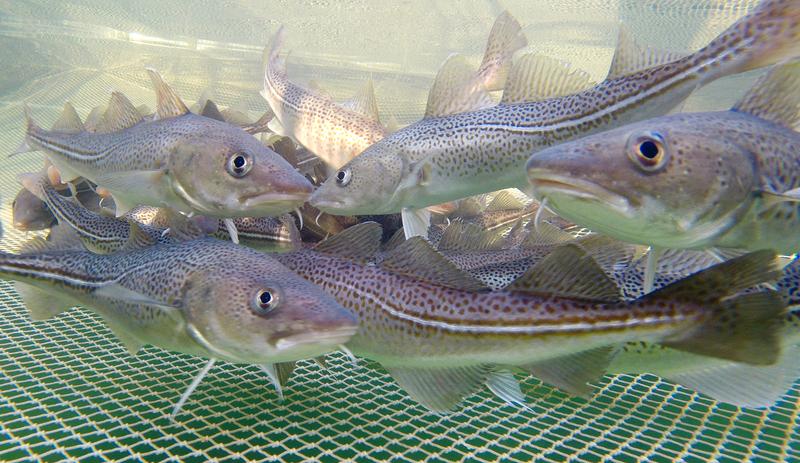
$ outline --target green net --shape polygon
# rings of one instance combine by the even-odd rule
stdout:
[[[282,403],[259,367],[216,364],[173,422],[168,418],[173,406],[205,361],[148,347],[135,356],[129,355],[96,315],[78,308],[45,322],[32,322],[9,282],[0,282],[0,461],[270,461],[345,460],[518,461],[800,461],[799,433],[800,382],[770,410],[744,410],[706,399],[691,391],[648,376],[605,377],[592,401],[571,398],[528,377],[519,376],[529,407],[510,407],[486,391],[469,398],[458,413],[436,416],[413,402],[380,367],[362,359],[355,367],[341,354],[330,355],[328,369],[303,361],[286,387]],[[54,121],[63,103],[70,99],[84,116],[92,106],[105,102],[111,90],[122,90],[137,104],[154,102],[142,67],[155,66],[189,103],[207,89],[218,102],[263,112],[265,105],[259,96],[260,49],[279,22],[288,25],[289,74],[301,81],[314,77],[337,98],[345,98],[370,74],[375,81],[382,114],[406,123],[419,118],[435,68],[452,50],[478,57],[497,8],[478,0],[454,9],[449,1],[412,2],[404,7],[352,0],[344,2],[159,2],[5,2],[0,9],[0,56],[7,70],[0,75],[0,153],[11,153],[22,139],[22,104],[27,103],[42,126]],[[689,48],[699,45],[752,6],[751,2],[566,0],[503,2],[527,27],[528,38],[552,56],[569,60],[601,78],[611,56],[616,21],[623,16],[638,36],[654,43]],[[1,161],[0,184],[3,250],[16,251],[26,235],[11,228],[11,200],[17,189],[16,174],[41,168],[41,154],[26,154]],[[727,107],[753,78],[745,75],[718,83],[690,102],[693,107]],[[653,36],[659,28],[676,32],[673,36]]]

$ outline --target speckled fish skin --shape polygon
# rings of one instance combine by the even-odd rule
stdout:
[[[558,146],[535,154],[528,163],[528,171],[536,195],[547,200],[549,206],[560,215],[583,226],[623,241],[656,246],[660,248],[701,249],[712,247],[727,247],[747,250],[773,249],[783,254],[791,254],[800,249],[800,209],[796,202],[788,201],[772,204],[765,202],[761,192],[783,192],[800,187],[800,164],[796,161],[800,148],[800,134],[792,130],[738,111],[678,114],[641,122]],[[662,165],[644,170],[631,150],[638,149],[634,142],[642,137],[657,137],[667,154]]]
[[[544,296],[512,291],[480,292],[454,289],[386,271],[379,266],[356,263],[349,259],[307,250],[276,255],[277,260],[328,292],[359,317],[359,330],[347,345],[355,353],[375,360],[388,367],[397,366],[434,368],[497,363],[505,365],[523,365],[634,339],[658,342],[690,331],[709,316],[708,305],[682,300],[663,301],[651,296],[629,303],[608,303],[548,295]]]
[[[775,63],[789,56],[796,56],[800,31],[800,3],[796,0],[766,0],[752,13],[734,24],[704,48],[682,59],[616,78],[609,79],[588,90],[572,95],[528,103],[502,104],[487,109],[447,116],[427,118],[388,136],[363,152],[340,170],[347,183],[337,182],[336,176],[329,178],[311,197],[310,203],[324,212],[355,215],[398,212],[403,208],[417,209],[477,194],[510,187],[526,188],[525,162],[532,153],[556,144],[638,120],[665,114],[697,88],[721,77]]]
[[[285,31],[282,26],[274,37],[265,70],[263,96],[288,135],[321,158],[325,163],[334,168],[338,168],[368,147],[386,136],[386,130],[379,121],[338,104],[328,97],[300,86],[290,81],[286,74],[284,65],[278,55],[285,39]]]
[[[278,215],[292,210],[306,200],[312,188],[311,184],[281,157],[238,127],[202,116],[187,113],[176,117],[140,122],[130,127],[110,133],[93,133],[86,131],[74,133],[44,130],[29,120],[26,139],[32,146],[44,150],[50,161],[70,180],[69,172],[84,177],[111,192],[117,204],[131,207],[141,204],[169,208],[186,213],[193,212],[221,218],[248,216]],[[226,170],[230,158],[242,153],[251,158],[253,167],[243,176],[235,177]],[[132,174],[138,177],[139,181],[131,181]]]
[[[97,311],[115,332],[121,331],[141,344],[152,344],[169,350],[241,363],[268,363],[297,360],[326,353],[348,340],[356,328],[356,319],[329,296],[305,281],[268,256],[227,242],[211,239],[203,239],[174,244],[153,246],[128,252],[100,255],[85,251],[48,251],[22,255],[0,254],[0,276],[37,287],[50,293],[68,297]],[[257,305],[262,291],[270,291],[274,304],[265,309]]]

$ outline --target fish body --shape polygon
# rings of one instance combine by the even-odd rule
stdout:
[[[20,291],[34,318],[47,318],[78,303],[94,309],[134,353],[141,345],[150,344],[169,350],[240,363],[267,363],[296,360],[325,353],[349,339],[356,327],[356,319],[328,296],[264,254],[211,238],[166,245],[158,245],[105,255],[78,250],[47,250],[52,243],[43,242],[43,249],[20,255],[0,254],[0,277],[17,281]]]
[[[372,144],[386,136],[386,130],[379,121],[371,81],[364,91],[359,106],[348,107],[334,102],[331,98],[316,91],[302,87],[290,81],[286,74],[285,64],[279,55],[285,39],[285,30],[281,27],[274,37],[268,57],[264,77],[264,88],[261,93],[274,113],[281,126],[279,130],[283,135],[290,136],[318,156],[328,165],[335,169],[341,166]]]
[[[594,87],[574,93],[567,91],[579,87],[565,86],[564,96],[532,101],[524,94],[488,108],[454,114],[433,115],[396,132],[368,148],[315,191],[310,200],[311,204],[326,212],[338,214],[368,214],[397,212],[403,209],[415,209],[504,188],[526,188],[525,163],[531,154],[548,147],[589,134],[668,112],[699,87],[721,77],[774,63],[798,52],[797,39],[800,34],[800,3],[795,0],[766,0],[752,13],[734,24],[704,48],[684,58],[655,60],[648,54],[631,57],[630,47],[621,41],[609,78]],[[536,60],[529,60],[532,66],[523,73],[531,87],[537,87]],[[507,88],[527,88],[510,76]],[[556,74],[565,81],[571,78],[572,74],[562,71]]]
[[[77,177],[83,177],[112,193],[119,216],[138,204],[165,207],[185,213],[194,213],[223,218],[233,217],[277,215],[291,210],[304,202],[311,190],[311,184],[282,158],[241,129],[225,122],[191,113],[154,71],[149,71],[158,91],[160,105],[155,120],[145,120],[123,95],[114,93],[109,108],[117,115],[118,129],[102,133],[86,131],[78,117],[75,125],[67,130],[43,130],[29,119],[26,138],[29,145],[42,150],[67,181]]]
[[[425,249],[427,245],[422,238],[404,242],[377,265],[360,263],[349,258],[311,250],[296,251],[275,256],[283,264],[328,292],[359,317],[359,330],[347,345],[355,353],[378,361],[392,373],[418,375],[438,374],[439,370],[468,369],[486,364],[526,366],[541,374],[547,367],[536,368],[550,361],[633,340],[680,344],[713,318],[710,308],[718,302],[696,300],[687,289],[700,282],[686,283],[629,303],[613,302],[609,293],[595,292],[595,296],[558,296],[544,288],[549,275],[562,282],[571,278],[555,268],[584,261],[574,247],[564,248],[532,269],[529,275],[543,275],[539,291],[513,285],[501,291],[484,291],[471,279],[454,275],[448,284],[434,281],[450,270]],[[586,276],[595,285],[606,277],[598,270]],[[353,236],[366,225],[362,224],[337,236]],[[415,266],[422,277],[402,265]],[[714,345],[715,340],[706,339],[706,346]],[[398,379],[407,387],[409,379]],[[669,293],[683,294],[672,299]]]
[[[533,155],[526,165],[534,193],[560,215],[583,226],[624,241],[669,249],[699,249],[722,247],[750,250],[773,249],[783,254],[791,254],[800,249],[800,208],[793,192],[800,188],[800,134],[791,127],[798,121],[797,105],[800,100],[800,62],[793,61],[776,68],[759,81],[733,110],[719,112],[678,114],[647,120],[557,146]]]

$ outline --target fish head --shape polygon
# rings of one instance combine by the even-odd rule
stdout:
[[[338,170],[317,188],[310,198],[309,203],[323,212],[335,215],[355,215],[386,214],[400,211],[401,206],[401,194],[404,193],[403,181],[409,170],[407,158],[401,148],[384,141],[372,145]]]
[[[182,141],[174,147],[170,156],[168,169],[173,190],[194,210],[205,215],[217,217],[272,216],[288,212],[302,205],[308,198],[313,188],[310,182],[278,154],[263,145],[251,136],[242,131],[240,137],[201,137]]]
[[[18,193],[12,203],[13,227],[22,231],[33,231],[46,229],[51,227],[56,221],[56,219],[45,203],[27,189],[23,188]]]
[[[262,255],[257,258],[246,258],[199,272],[189,279],[184,294],[184,306],[190,335],[212,354],[233,362],[261,364],[304,359],[331,352],[348,341],[357,329],[357,318],[325,292],[290,271],[268,256]]]
[[[736,212],[747,202],[755,181],[755,174],[747,150],[725,137],[721,131],[684,124],[657,123],[646,121],[551,147],[532,155],[527,164],[527,173],[535,196],[568,220],[624,241],[665,247],[688,248],[700,245],[730,226]]]

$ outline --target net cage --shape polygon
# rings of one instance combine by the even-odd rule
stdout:
[[[205,361],[148,347],[131,357],[95,314],[78,307],[45,322],[32,322],[11,284],[0,280],[0,461],[289,461],[732,461],[800,461],[798,438],[799,382],[770,410],[748,410],[717,402],[651,375],[603,377],[592,400],[572,398],[529,377],[519,376],[528,407],[509,406],[486,390],[468,398],[456,414],[432,414],[410,399],[378,365],[362,359],[354,366],[342,353],[329,355],[327,370],[310,361],[301,362],[286,387],[282,402],[259,367],[216,363],[173,422],[168,414]],[[44,126],[53,121],[65,101],[71,101],[83,115],[118,89],[136,104],[154,104],[143,67],[157,67],[188,103],[206,91],[222,105],[243,107],[255,114],[267,108],[258,95],[261,49],[279,23],[286,23],[293,52],[289,60],[289,75],[303,79],[318,76],[335,97],[347,97],[367,75],[374,78],[382,113],[405,123],[420,117],[436,66],[453,50],[479,57],[493,17],[501,10],[491,2],[465,2],[460,10],[436,0],[389,6],[351,0],[343,2],[87,2],[0,2],[0,54],[6,70],[0,76],[0,152],[11,153],[22,139],[24,103]],[[504,2],[527,27],[528,38],[551,55],[580,64],[600,79],[613,49],[614,25],[622,16],[637,31],[678,30],[671,38],[685,48],[695,47],[747,10],[754,2],[672,1],[595,1]],[[0,189],[3,236],[0,249],[14,252],[29,236],[11,227],[11,201],[19,187],[16,174],[40,169],[43,156],[34,153],[1,159]],[[753,78],[745,76],[726,80],[689,102],[704,109],[710,101],[723,109]],[[670,42],[670,38],[650,36],[650,41]]]

